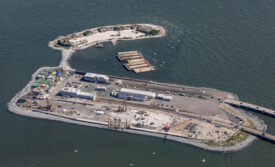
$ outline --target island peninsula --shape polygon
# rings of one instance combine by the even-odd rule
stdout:
[[[36,118],[60,121],[70,123],[136,134],[152,136],[187,144],[208,150],[224,152],[238,151],[246,147],[253,142],[257,138],[255,136],[273,140],[273,136],[265,132],[267,127],[262,120],[251,114],[235,108],[236,107],[242,107],[243,103],[238,101],[238,97],[234,94],[209,88],[194,87],[149,81],[91,73],[76,70],[71,68],[69,62],[70,57],[75,51],[84,49],[93,46],[100,46],[102,42],[111,41],[114,45],[120,40],[131,40],[162,37],[166,35],[166,30],[160,26],[149,24],[125,24],[121,25],[106,26],[89,29],[64,36],[57,37],[55,40],[49,42],[49,47],[62,51],[62,59],[58,67],[43,67],[37,70],[32,76],[31,80],[24,89],[14,96],[8,104],[8,109],[12,112],[21,115]],[[273,111],[256,106],[250,105],[251,109],[260,110],[273,116]]]

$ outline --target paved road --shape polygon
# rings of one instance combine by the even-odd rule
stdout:
[[[270,109],[265,108],[263,107],[248,103],[240,101],[228,99],[225,99],[224,102],[225,103],[232,105],[236,107],[238,107],[251,110],[254,111],[260,112],[271,116],[274,117],[275,117],[275,111]]]

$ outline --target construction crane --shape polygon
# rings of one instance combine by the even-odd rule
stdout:
[[[51,109],[53,106],[54,105],[49,103],[49,98],[47,96],[46,101],[46,110],[49,110],[47,111],[51,110]]]

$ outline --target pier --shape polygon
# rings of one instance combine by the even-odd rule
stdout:
[[[124,64],[124,66],[127,70],[132,71],[134,71],[136,73],[145,72],[154,70],[150,63],[144,59],[141,53],[137,51],[129,51],[125,52],[118,52],[117,58],[121,61],[125,61],[128,62]]]
[[[275,117],[275,112],[274,110],[268,109],[263,107],[248,103],[240,101],[233,100],[229,99],[225,99],[224,102],[225,103],[226,103],[233,106],[254,111],[265,114],[270,116]]]

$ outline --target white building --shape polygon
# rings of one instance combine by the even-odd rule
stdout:
[[[78,94],[79,89],[70,87],[66,87],[62,89],[59,93],[63,96],[77,97],[77,92]]]
[[[94,88],[96,89],[94,90],[105,91],[106,91],[106,87],[102,87],[98,86]]]
[[[118,95],[118,98],[126,99],[130,98],[134,100],[140,101],[144,101],[148,98],[149,99],[155,98],[156,96],[156,94],[152,92],[139,90],[123,88],[121,88]]]
[[[77,97],[85,99],[93,100],[94,101],[96,97],[96,93],[81,92],[79,91],[77,95]]]
[[[83,79],[87,81],[98,82],[104,82],[104,83],[109,81],[109,77],[105,75],[92,73],[86,73],[83,78]]]
[[[62,89],[59,93],[63,96],[77,97],[80,98],[92,100],[95,100],[96,96],[96,93],[83,92],[82,93],[79,89],[70,87],[66,87]]]

